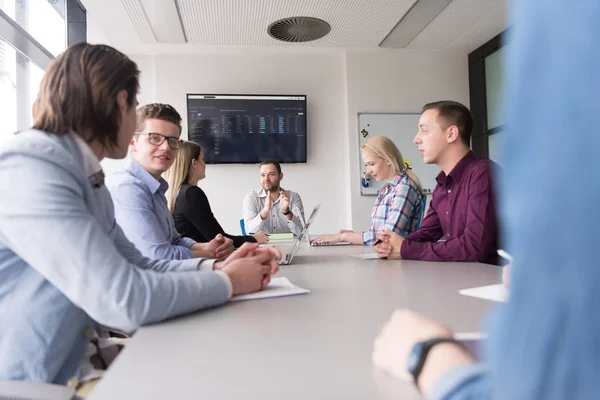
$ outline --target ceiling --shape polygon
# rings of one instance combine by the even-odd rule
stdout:
[[[376,49],[380,48],[401,49],[453,50],[468,53],[505,29],[507,25],[506,0],[82,0],[88,11],[88,33],[90,41],[104,41],[127,52],[158,54],[218,47],[238,47],[329,49]],[[303,43],[288,43],[275,40],[268,35],[267,28],[275,20],[294,16],[316,17],[331,24],[331,32],[322,39]],[[184,33],[180,36],[167,34],[175,31]],[[152,12],[151,7],[160,12]]]

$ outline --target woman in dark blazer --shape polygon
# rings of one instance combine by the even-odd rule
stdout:
[[[213,215],[207,196],[201,188],[197,186],[198,182],[205,178],[206,165],[199,145],[193,142],[184,142],[177,152],[176,159],[172,167],[162,175],[170,186],[166,194],[169,208],[173,215],[176,229],[182,236],[191,238],[199,242],[207,242],[213,239],[218,233],[233,240],[234,246],[239,247],[245,242],[258,242],[262,244],[268,242],[268,238],[264,232],[260,232],[253,235],[239,236],[227,234]]]

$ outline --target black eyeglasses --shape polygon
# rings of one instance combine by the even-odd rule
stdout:
[[[169,137],[158,133],[150,132],[135,132],[136,135],[148,135],[149,141],[152,145],[159,146],[163,144],[166,139],[170,148],[176,150],[180,148],[183,142],[183,141],[178,138],[173,137]]]

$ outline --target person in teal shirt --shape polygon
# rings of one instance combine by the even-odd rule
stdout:
[[[430,351],[419,380],[419,387],[426,398],[452,400],[481,399],[542,400],[573,400],[598,398],[600,391],[600,309],[600,272],[598,254],[598,231],[600,221],[600,170],[597,165],[600,137],[597,126],[600,113],[600,56],[596,39],[600,36],[600,3],[596,0],[569,1],[557,0],[541,3],[535,0],[519,0],[513,4],[506,77],[508,82],[505,100],[506,131],[501,132],[503,171],[500,177],[499,204],[505,245],[514,258],[512,265],[509,302],[495,311],[488,324],[490,338],[486,341],[485,362],[479,366],[455,343],[438,344]],[[448,337],[453,334],[446,326],[406,310],[395,312],[376,342],[373,358],[376,365],[396,376],[406,376],[408,356],[416,343],[436,337]]]

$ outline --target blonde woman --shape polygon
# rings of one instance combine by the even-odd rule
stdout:
[[[312,242],[321,243],[349,242],[353,244],[373,245],[376,234],[387,229],[395,232],[404,237],[416,231],[420,212],[420,205],[423,195],[420,182],[416,175],[406,167],[402,156],[398,148],[389,138],[382,136],[374,136],[362,145],[360,150],[363,161],[367,166],[367,172],[379,182],[383,181],[388,182],[380,188],[376,202],[371,215],[372,221],[370,228],[364,232],[357,232],[342,230],[337,234],[317,238]]]
[[[200,243],[209,241],[217,235],[220,234],[233,240],[234,247],[239,247],[246,242],[257,242],[261,244],[268,242],[268,238],[264,232],[260,232],[253,235],[243,236],[234,236],[226,233],[213,215],[207,196],[201,188],[197,186],[198,182],[205,178],[206,165],[199,145],[193,142],[183,142],[176,156],[173,166],[163,174],[163,178],[168,182],[169,188],[166,193],[169,209],[173,215],[176,229],[182,236],[191,238]]]

